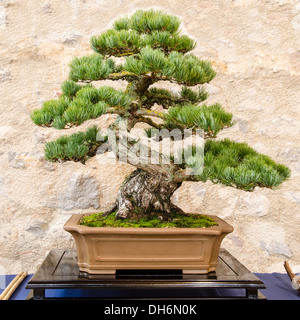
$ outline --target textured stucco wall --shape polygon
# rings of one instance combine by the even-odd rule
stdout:
[[[0,235],[0,268],[7,273],[15,273],[24,270],[33,273],[51,248],[66,248],[75,247],[72,238],[61,228],[72,213],[91,212],[104,209],[112,203],[124,178],[133,168],[126,164],[100,165],[95,157],[84,166],[77,163],[56,164],[45,162],[43,154],[44,143],[62,135],[61,131],[36,127],[28,117],[32,110],[41,106],[44,101],[57,97],[61,84],[68,76],[68,64],[72,57],[91,53],[89,42],[90,37],[107,29],[116,16],[133,13],[136,9],[159,8],[181,17],[183,21],[183,30],[199,42],[194,54],[212,60],[218,76],[206,87],[211,93],[208,103],[217,101],[234,114],[237,121],[233,127],[220,133],[219,138],[227,137],[248,143],[257,150],[292,168],[292,178],[276,190],[256,188],[254,192],[250,193],[210,183],[184,183],[174,196],[173,201],[187,211],[219,215],[234,226],[235,231],[224,239],[223,246],[254,272],[284,272],[283,263],[287,259],[296,271],[300,271],[300,120],[299,96],[300,78],[300,2],[295,0],[238,0],[234,1],[226,0],[152,0],[137,1],[131,0],[26,0],[1,0],[0,5]],[[79,128],[70,129],[67,134],[84,129],[95,122],[107,127],[110,118],[105,115],[98,120],[86,122]],[[121,87],[125,85],[121,81],[112,85]]]

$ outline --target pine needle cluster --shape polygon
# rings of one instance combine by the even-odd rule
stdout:
[[[148,46],[154,48],[161,48],[166,54],[172,51],[176,51],[185,53],[190,51],[195,48],[196,42],[187,36],[185,35],[179,35],[179,29],[181,22],[177,17],[169,15],[157,10],[150,10],[148,11],[138,10],[130,17],[121,18],[116,20],[113,25],[113,28],[102,34],[91,38],[92,48],[97,52],[106,55],[121,56],[139,53],[141,48]]]
[[[48,142],[45,147],[45,156],[47,160],[52,162],[61,161],[70,161],[79,162],[85,163],[87,159],[95,155],[98,148],[101,144],[107,141],[107,137],[101,135],[98,128],[95,126],[93,126],[84,133],[83,132],[75,133],[69,136],[62,136],[56,140],[51,142]]]
[[[99,88],[95,88],[89,85],[79,85],[71,81],[66,81],[62,86],[63,95],[59,99],[46,101],[41,109],[34,110],[31,116],[31,118],[35,124],[42,126],[52,126],[58,129],[62,129],[67,126],[69,127],[80,124],[89,119],[95,119],[106,113],[109,107],[119,108],[125,110],[130,105],[131,101],[130,97],[121,90],[116,90],[108,86],[103,86]]]
[[[202,181],[207,181],[208,179],[215,183],[220,183],[249,191],[253,190],[256,186],[272,188],[276,187],[290,176],[290,169],[281,164],[278,164],[267,156],[257,152],[245,143],[237,143],[225,138],[224,140],[218,141],[210,140],[206,141],[204,149],[204,169],[202,173],[198,178]]]
[[[124,66],[124,70],[136,76],[146,75],[150,73],[154,73],[157,80],[167,80],[175,81],[179,84],[190,86],[207,83],[215,77],[215,72],[212,68],[210,63],[204,60],[200,60],[192,54],[186,55],[173,51],[167,56],[165,54],[161,49],[153,49],[147,45],[146,47],[142,48],[137,57],[127,57],[126,62]]]
[[[119,71],[120,67],[116,66],[114,61],[111,59],[104,59],[102,55],[98,54],[93,54],[93,55],[81,57],[82,58],[75,58],[71,61],[70,66],[70,71],[69,76],[70,80],[77,81],[81,80],[82,81],[93,81],[106,79],[109,74]]]
[[[208,106],[204,105],[200,106],[196,105],[185,104],[184,106],[179,106],[171,107],[165,117],[165,123],[166,128],[170,129],[179,128],[183,130],[186,129],[203,129],[207,137],[216,137],[217,133],[222,129],[226,127],[231,126],[232,122],[232,114],[222,109],[220,104],[216,104]]]

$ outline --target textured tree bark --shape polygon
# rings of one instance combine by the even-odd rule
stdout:
[[[176,189],[178,189],[186,178],[181,176],[182,169],[171,161],[168,163],[162,163],[163,155],[159,152],[148,149],[147,155],[141,154],[139,150],[132,149],[136,142],[130,142],[130,131],[138,121],[147,120],[147,118],[143,119],[137,113],[138,107],[136,110],[132,109],[129,116],[123,118],[126,124],[126,128],[121,128],[118,121],[110,126],[115,135],[116,142],[112,148],[118,160],[122,160],[125,155],[126,162],[138,168],[125,179],[120,189],[115,204],[105,213],[117,212],[116,217],[120,219],[132,219],[159,213],[163,220],[168,220],[168,215],[173,211],[184,213],[181,209],[171,203],[171,198]],[[130,82],[127,87],[126,91],[136,98],[136,102],[138,105],[142,103],[141,98],[149,86],[153,83],[153,79],[146,77],[142,77],[137,81]],[[159,163],[152,163],[148,161],[150,157],[150,150],[152,155],[157,155],[157,159],[159,159]],[[133,136],[136,140],[140,139]]]
[[[168,220],[168,216],[174,209],[178,212],[183,213],[181,209],[171,203],[171,197],[175,191],[180,187],[181,182],[167,182],[164,178],[159,175],[152,175],[147,172],[140,169],[135,169],[125,180],[120,189],[115,203],[111,209],[106,213],[117,211],[117,218],[124,219],[134,219],[140,217],[159,213],[163,220]]]

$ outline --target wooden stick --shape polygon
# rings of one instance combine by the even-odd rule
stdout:
[[[290,278],[290,280],[294,280],[292,279],[296,276],[295,275],[292,271],[287,261],[284,262],[284,266],[286,270],[286,271],[288,274]]]
[[[27,276],[27,272],[21,272],[19,277],[10,288],[4,297],[3,300],[8,300],[20,284],[25,278]]]
[[[7,287],[2,293],[0,297],[0,300],[8,300],[19,285],[24,279],[27,275],[27,272],[22,271],[13,279]]]
[[[292,271],[287,261],[285,261],[284,264],[284,266],[288,275],[289,275],[291,281],[293,281],[294,277],[295,279],[295,275]],[[299,295],[300,293],[300,288],[296,290],[298,291]],[[300,284],[299,280],[298,279],[298,284]]]
[[[7,293],[18,279],[20,278],[23,273],[24,272],[20,272],[19,274],[14,277],[14,278],[2,293],[0,296],[0,300],[4,300],[3,299],[6,295]]]

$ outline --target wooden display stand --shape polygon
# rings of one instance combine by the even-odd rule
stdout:
[[[90,299],[164,299],[266,299],[258,290],[266,288],[263,282],[259,279],[224,249],[220,250],[217,271],[202,275],[183,275],[180,270],[161,270],[157,271],[145,270],[125,270],[119,271],[114,275],[91,275],[79,272],[77,261],[77,255],[75,250],[55,250],[50,251],[44,262],[28,283],[26,289],[32,289],[28,299],[38,300],[51,299],[89,299],[85,294],[84,297],[65,296],[58,298],[52,297],[47,297],[47,289],[54,289],[64,290],[70,293],[74,290],[79,289],[86,293],[93,291],[96,295],[93,294]]]

